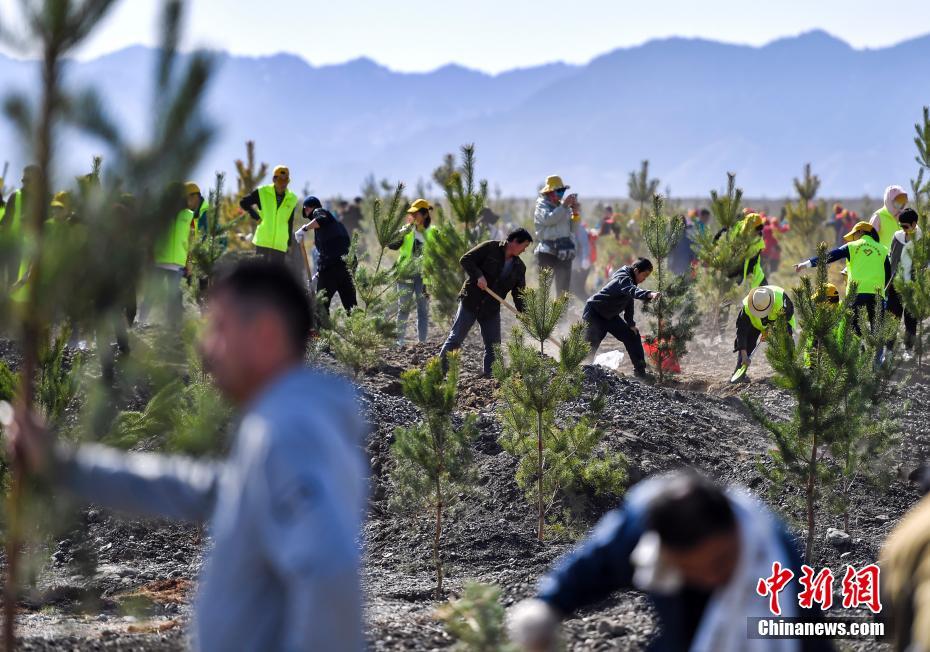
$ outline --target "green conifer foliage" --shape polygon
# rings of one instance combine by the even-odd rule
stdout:
[[[501,602],[501,590],[497,586],[474,583],[467,583],[464,588],[461,597],[444,605],[437,610],[437,616],[445,625],[447,633],[458,642],[451,648],[456,652],[517,652],[520,648],[508,642],[505,632],[505,612]]]
[[[581,396],[583,375],[580,367],[590,348],[584,337],[584,326],[578,322],[572,326],[567,337],[561,340],[559,362],[541,353],[544,341],[551,336],[566,307],[561,299],[551,301],[552,272],[545,269],[541,274],[538,288],[528,288],[524,294],[526,310],[506,347],[510,361],[508,365],[500,355],[495,362],[494,375],[501,382],[499,412],[504,428],[498,443],[519,460],[516,479],[530,503],[536,505],[538,520],[538,539],[544,539],[546,513],[557,500],[575,498],[586,491],[598,494],[619,494],[626,480],[626,459],[619,453],[596,454],[596,449],[602,437],[596,426],[596,418],[603,404],[599,398],[592,402],[590,414],[570,424],[562,422],[557,415],[560,406]],[[536,341],[533,346],[526,345],[526,334]]]
[[[642,160],[639,172],[629,172],[628,187],[628,194],[630,199],[639,204],[638,212],[636,217],[641,220],[645,216],[646,206],[653,198],[656,194],[660,183],[660,179],[649,179],[649,160]]]
[[[820,178],[811,172],[811,164],[805,164],[802,177],[793,179],[793,183],[798,199],[785,205],[785,219],[791,229],[782,236],[781,248],[784,258],[789,261],[799,261],[809,257],[811,251],[821,242],[833,242],[834,237],[826,223],[828,209],[824,202],[815,200],[821,184]]]
[[[395,432],[395,440],[391,448],[396,466],[391,476],[396,490],[391,504],[396,508],[407,510],[421,508],[432,512],[434,518],[433,559],[436,576],[436,596],[441,598],[443,586],[443,572],[441,546],[445,512],[455,504],[460,494],[470,493],[476,483],[473,452],[471,447],[478,434],[474,415],[468,414],[458,426],[454,424],[452,418],[456,403],[456,392],[458,376],[458,355],[448,357],[449,367],[448,374],[444,373],[439,358],[430,359],[422,370],[412,369],[403,373],[401,379],[404,396],[421,409],[424,420],[408,428],[398,428]]]
[[[730,305],[740,297],[741,290],[740,283],[744,262],[755,237],[755,233],[747,233],[737,227],[744,217],[741,208],[743,190],[735,186],[735,174],[728,173],[726,194],[722,196],[715,190],[711,191],[710,209],[714,218],[714,226],[696,234],[695,241],[696,256],[701,264],[698,274],[697,292],[705,311],[705,318],[713,333],[719,334],[727,323]]]
[[[655,347],[655,355],[649,357],[656,368],[658,381],[664,383],[670,374],[667,362],[671,360],[679,361],[686,355],[688,344],[694,337],[694,331],[699,321],[694,293],[694,279],[690,274],[679,275],[671,274],[666,265],[668,256],[684,234],[685,225],[684,218],[677,216],[668,216],[663,209],[663,202],[660,196],[654,195],[652,215],[643,223],[642,230],[643,238],[651,255],[654,266],[652,277],[656,291],[660,293],[659,299],[644,304],[644,312],[652,317],[651,323],[653,335],[646,336],[645,341]]]

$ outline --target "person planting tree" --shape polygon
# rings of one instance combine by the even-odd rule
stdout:
[[[239,206],[258,222],[253,238],[256,253],[268,260],[285,264],[287,252],[292,242],[293,224],[297,212],[298,198],[288,187],[290,181],[289,170],[286,166],[278,165],[273,169],[273,183],[259,187],[244,197],[240,202]]]
[[[885,289],[892,278],[888,250],[879,240],[879,235],[872,224],[860,221],[844,238],[847,244],[829,251],[824,262],[828,264],[841,260],[848,260],[847,293],[855,286],[856,298],[852,305],[853,313],[853,326],[857,334],[861,334],[861,325],[859,321],[859,309],[863,307],[867,310],[871,330],[875,328],[877,313],[883,313]],[[795,265],[795,271],[799,272],[803,269],[817,266],[820,261],[818,256]],[[895,232],[890,232],[889,241],[893,238]]]
[[[761,286],[750,291],[742,303],[742,308],[737,317],[734,350],[738,354],[736,367],[732,376],[730,382],[747,382],[751,358],[760,337],[764,340],[771,325],[778,319],[787,319],[789,331],[793,333],[797,328],[793,304],[783,288],[776,286]]]
[[[322,208],[320,200],[313,196],[308,196],[303,203],[303,216],[311,221],[299,229],[295,234],[295,240],[302,246],[308,229],[314,231],[314,245],[318,253],[317,274],[317,287],[324,294],[323,309],[328,314],[332,298],[338,293],[344,310],[349,313],[357,304],[356,289],[349,271],[345,257],[349,252],[351,242],[346,227],[328,211]]]
[[[573,233],[578,205],[577,194],[565,195],[570,186],[564,184],[560,176],[553,175],[548,177],[544,186],[540,189],[534,212],[534,223],[537,237],[539,241],[535,249],[538,266],[542,268],[549,268],[553,270],[557,294],[569,292],[572,272],[572,262],[576,253]]]
[[[747,617],[772,618],[770,598],[757,593],[760,579],[771,576],[774,562],[794,573],[785,585],[785,597],[799,593],[802,561],[795,544],[784,523],[761,501],[740,487],[722,488],[694,472],[678,472],[651,478],[630,489],[620,507],[606,514],[581,545],[562,559],[540,583],[536,597],[518,603],[507,616],[510,639],[529,652],[556,650],[559,621],[621,589],[644,590],[654,606],[661,625],[650,650],[713,650],[717,652],[810,652],[833,649],[829,639],[747,639]],[[820,620],[819,605],[812,609],[801,608],[796,600],[782,598],[778,604],[781,617]]]
[[[624,344],[633,364],[635,376],[650,379],[651,375],[646,369],[645,355],[640,334],[634,319],[634,299],[645,301],[657,300],[661,295],[657,292],[651,292],[637,287],[651,275],[653,268],[651,261],[645,258],[640,258],[631,265],[624,266],[612,275],[608,283],[588,299],[583,310],[582,318],[586,328],[586,338],[591,348],[589,359],[593,358],[605,336],[609,333]]]
[[[458,309],[450,332],[440,351],[444,367],[447,353],[459,349],[475,321],[479,324],[484,344],[483,377],[490,377],[495,356],[495,347],[501,343],[501,328],[500,303],[487,292],[491,290],[504,300],[509,292],[518,311],[523,312],[523,300],[521,294],[526,285],[525,277],[526,269],[520,257],[532,241],[532,237],[526,229],[519,228],[509,234],[504,241],[489,240],[468,251],[459,261],[467,276],[460,292]]]
[[[890,250],[894,235],[899,229],[898,217],[908,204],[908,195],[902,187],[897,185],[891,185],[885,189],[883,200],[883,206],[874,213],[869,223],[874,227],[878,240],[886,249]]]
[[[407,323],[412,302],[416,303],[418,340],[421,344],[427,340],[429,327],[429,296],[424,281],[421,261],[425,251],[429,248],[435,232],[431,224],[431,212],[433,208],[427,200],[421,198],[414,201],[406,212],[408,223],[399,231],[397,239],[388,247],[400,251],[394,268],[398,278],[397,347],[404,346]]]

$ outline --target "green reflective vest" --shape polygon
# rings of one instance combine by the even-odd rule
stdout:
[[[289,220],[298,203],[297,195],[288,190],[279,207],[278,205],[274,187],[272,183],[258,188],[259,200],[259,213],[261,217],[261,221],[256,229],[253,239],[254,245],[286,252],[290,235],[289,228]]]
[[[169,227],[167,232],[156,243],[154,251],[154,259],[156,264],[163,264],[176,265],[182,267],[186,266],[189,249],[191,226],[194,219],[194,212],[185,208],[179,212]]]
[[[11,222],[8,226],[11,237],[18,237],[21,232],[23,208],[23,201],[22,190],[16,190],[11,196],[10,201],[15,201],[12,214],[6,215],[9,204],[5,207],[0,215],[4,219],[10,218]]]
[[[887,248],[869,237],[863,237],[848,244],[849,256],[847,287],[854,282],[857,284],[857,294],[876,294],[883,297],[885,282],[885,263],[888,253]]]
[[[900,229],[898,219],[891,214],[887,208],[883,207],[877,212],[880,220],[879,233],[879,241],[889,252],[895,232]]]
[[[774,296],[774,304],[772,310],[769,315],[764,321],[751,313],[749,309],[749,294],[743,300],[743,309],[753,327],[760,332],[764,332],[769,324],[779,317],[783,313],[785,301],[785,290],[777,286],[764,286],[772,289]],[[789,322],[789,324],[793,330],[797,329],[796,319],[793,314]]]
[[[750,290],[761,286],[765,279],[765,273],[761,263],[761,254],[765,247],[764,241],[760,239],[758,242],[754,242],[748,251],[746,260],[744,261],[743,280],[744,284],[748,278],[750,282]],[[750,270],[749,264],[755,257],[755,263]]]
[[[413,253],[415,241],[415,226],[405,235],[399,250],[397,262],[397,267],[402,268],[409,264],[413,257]],[[431,226],[422,232],[424,237],[423,248],[420,255],[422,255],[434,238],[434,228]]]

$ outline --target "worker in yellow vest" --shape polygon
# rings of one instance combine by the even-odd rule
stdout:
[[[852,305],[853,311],[853,325],[857,334],[861,335],[861,326],[858,321],[859,307],[865,307],[870,321],[870,328],[874,328],[877,310],[884,311],[885,289],[891,277],[891,272],[887,249],[879,240],[879,235],[872,224],[860,220],[843,238],[847,244],[832,250],[827,254],[825,265],[840,260],[848,260],[847,295],[850,291],[852,283],[856,285],[856,298]],[[820,260],[815,257],[794,266],[797,273],[806,268],[816,267]]]
[[[272,184],[262,186],[255,190],[240,201],[240,207],[259,223],[252,238],[257,254],[266,260],[286,265],[286,254],[293,240],[294,222],[299,203],[298,196],[287,188],[290,181],[289,168],[280,164],[273,169]]]
[[[749,212],[738,227],[739,233],[753,233],[752,242],[744,260],[741,272],[741,285],[747,285],[750,290],[767,284],[767,278],[762,263],[762,253],[765,249],[765,243],[762,235],[765,222],[764,218],[757,212]]]
[[[397,238],[388,246],[400,251],[394,268],[398,278],[398,306],[397,343],[398,347],[404,345],[408,318],[410,313],[411,304],[415,301],[417,313],[417,328],[418,340],[421,344],[427,340],[429,324],[429,298],[422,272],[422,257],[433,239],[434,230],[431,226],[431,214],[432,207],[427,200],[421,198],[413,202],[407,211],[407,225],[397,234]]]
[[[791,334],[798,330],[792,301],[783,288],[771,284],[752,289],[742,302],[742,309],[737,316],[734,349],[738,354],[736,369],[730,379],[730,383],[748,382],[748,371],[753,353],[761,336],[764,340],[770,326],[779,319],[786,319]]]
[[[878,241],[890,252],[894,235],[900,228],[898,219],[902,211],[906,208],[908,201],[908,196],[905,190],[897,185],[891,185],[885,190],[882,208],[875,212],[870,221],[878,236]]]
[[[21,188],[13,192],[7,200],[3,218],[0,222],[0,241],[16,251],[9,257],[4,268],[0,269],[0,287],[8,288],[20,279],[20,257],[19,252],[22,240],[24,218],[29,214],[26,209],[38,180],[39,168],[34,165],[28,165],[23,172]]]
[[[166,322],[170,325],[179,325],[183,312],[182,281],[187,270],[191,239],[196,222],[196,211],[199,207],[202,199],[198,185],[193,182],[186,182],[183,189],[184,197],[183,206],[170,222],[162,236],[156,241],[153,253],[155,266],[150,281],[150,292],[140,310],[140,320],[144,322],[154,304],[159,303],[165,306]]]

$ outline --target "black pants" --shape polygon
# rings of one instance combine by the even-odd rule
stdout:
[[[917,319],[907,311],[903,306],[900,296],[892,284],[889,288],[887,300],[887,310],[897,318],[903,321],[905,329],[905,337],[904,342],[906,350],[911,350],[916,339],[917,325]]]
[[[348,312],[357,305],[356,291],[354,285],[353,280],[345,262],[339,259],[339,261],[327,264],[325,268],[320,269],[317,280],[317,290],[324,292],[324,309],[328,314],[331,301],[337,292],[344,309]]]
[[[560,260],[556,255],[545,253],[536,253],[537,263],[540,268],[548,268],[553,270],[556,292],[560,295],[569,291],[570,287],[572,271],[572,260]]]
[[[749,317],[743,309],[740,309],[736,323],[736,337],[734,343],[734,352],[738,352],[742,350],[746,350],[747,354],[751,355],[756,347],[761,334],[751,322]]]
[[[619,316],[607,320],[586,305],[582,317],[586,325],[585,339],[591,345],[591,356],[595,354],[600,344],[608,333],[623,343],[634,367],[637,372],[645,371],[645,356],[640,335]]]
[[[259,246],[255,246],[256,255],[265,261],[285,265],[286,261],[287,252],[281,251],[271,248]]]
[[[853,314],[853,326],[856,333],[861,337],[862,335],[861,325],[859,321],[859,309],[865,306],[869,322],[869,333],[873,332],[876,324],[876,306],[883,314],[884,310],[884,302],[882,298],[874,294],[863,294],[859,293],[852,306]]]

